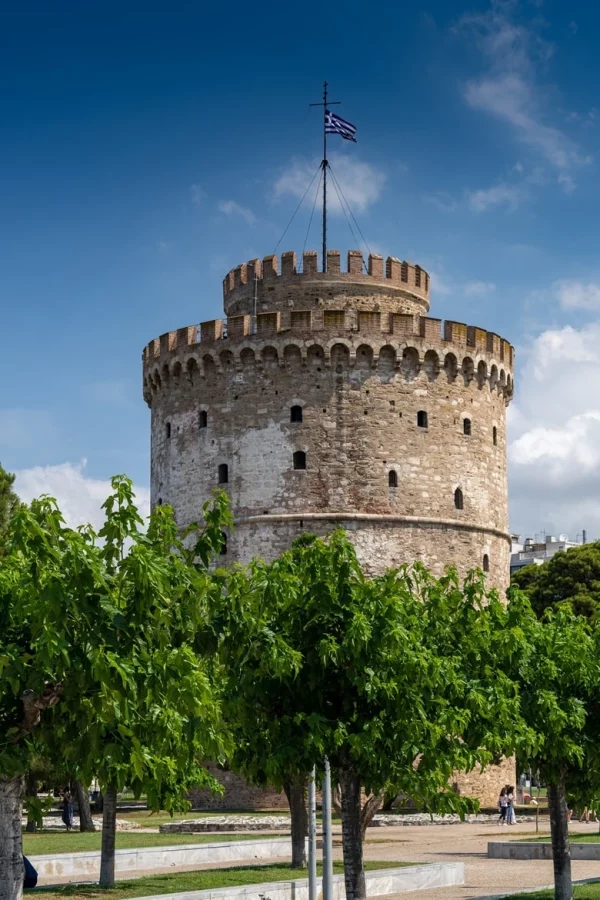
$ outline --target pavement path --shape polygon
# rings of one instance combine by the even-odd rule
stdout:
[[[370,829],[367,834],[365,859],[394,859],[419,862],[463,862],[465,866],[465,885],[390,895],[386,900],[464,900],[481,897],[500,896],[530,888],[538,888],[550,885],[553,879],[552,861],[491,860],[487,858],[487,842],[535,836],[534,822],[508,826],[463,824],[447,826],[430,826]],[[600,878],[600,861],[577,861],[572,863],[573,879]],[[583,825],[572,823],[571,834],[588,833],[598,830],[598,824]]]

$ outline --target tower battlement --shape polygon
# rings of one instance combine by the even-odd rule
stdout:
[[[291,310],[286,314],[275,310],[257,314],[256,330],[252,333],[252,317],[248,315],[211,320],[163,334],[145,347],[142,355],[145,373],[158,365],[169,364],[171,358],[181,352],[192,351],[196,348],[215,349],[219,354],[240,345],[251,348],[254,343],[259,351],[267,343],[286,344],[295,339],[298,346],[320,344],[328,348],[340,340],[350,346],[365,341],[397,350],[401,358],[403,348],[410,344],[424,341],[443,352],[456,352],[457,358],[482,356],[490,359],[490,367],[495,364],[512,374],[514,362],[514,349],[510,343],[495,333],[459,322],[409,314],[382,314],[377,311],[329,311]],[[238,346],[238,353],[244,348]]]
[[[327,273],[318,271],[318,251],[303,251],[300,267],[295,251],[283,252],[280,262],[276,255],[250,260],[229,271],[223,282],[224,309],[228,315],[250,313],[255,302],[258,311],[263,304],[283,309],[295,306],[298,301],[306,302],[307,297],[311,297],[316,305],[327,306],[343,297],[349,305],[365,297],[378,298],[392,310],[427,313],[429,307],[430,277],[424,269],[408,261],[369,253],[366,269],[363,254],[360,250],[348,250],[346,270],[341,270],[341,253],[336,250],[327,250]]]

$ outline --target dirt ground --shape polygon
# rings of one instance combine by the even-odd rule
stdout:
[[[487,858],[487,842],[535,836],[534,822],[508,827],[466,824],[433,826],[374,828],[368,829],[365,859],[386,859],[411,860],[417,862],[463,862],[465,866],[465,885],[391,895],[385,900],[462,900],[493,895],[501,896],[524,889],[549,886],[553,878],[551,861],[492,860]],[[577,861],[572,863],[574,880],[600,877],[600,861]],[[571,834],[588,833],[598,830],[598,824],[572,823]]]

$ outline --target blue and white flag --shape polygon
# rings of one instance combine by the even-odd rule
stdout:
[[[325,132],[341,135],[344,139],[356,142],[355,133],[356,135],[356,126],[350,123],[326,109],[325,116]]]

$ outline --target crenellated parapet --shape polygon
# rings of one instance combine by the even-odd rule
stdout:
[[[249,366],[284,367],[292,363],[301,368],[315,365],[370,368],[388,375],[397,370],[399,376],[411,381],[421,374],[431,381],[442,375],[453,381],[460,376],[466,385],[473,383],[501,392],[508,403],[513,393],[514,349],[510,343],[494,333],[475,326],[418,315],[336,310],[288,310],[285,314],[277,310],[258,314],[254,330],[250,316],[234,316],[224,320],[218,319],[166,333],[146,346],[143,355],[145,397],[150,404],[153,391],[164,386],[170,379],[197,372],[202,378],[207,370],[225,375]]]
[[[329,306],[340,302],[352,304],[353,299],[359,303],[362,298],[380,298],[390,311],[409,311],[425,313],[429,310],[430,277],[428,273],[418,265],[392,257],[369,254],[366,264],[361,250],[352,250],[347,253],[346,269],[342,270],[341,253],[330,249],[327,253],[327,272],[319,271],[317,251],[304,251],[300,262],[294,250],[283,252],[280,260],[274,255],[248,261],[229,271],[223,282],[224,311],[229,315],[250,313],[255,306],[258,312],[265,302],[269,308],[284,309],[295,306],[297,302],[306,303],[307,298],[317,306]]]

